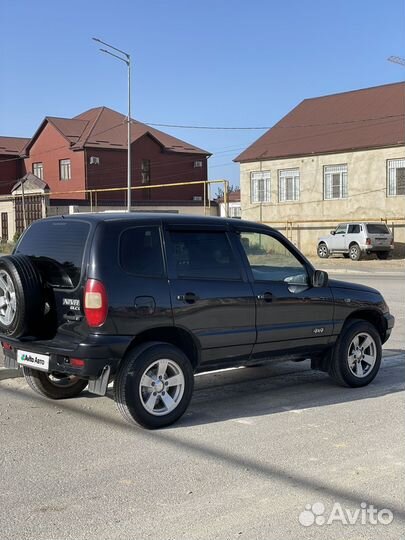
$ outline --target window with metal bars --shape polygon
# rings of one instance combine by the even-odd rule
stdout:
[[[347,198],[348,186],[348,181],[347,164],[340,164],[342,165],[324,166],[324,199],[338,199]]]
[[[299,169],[290,169],[286,170],[279,170],[279,202],[290,201],[295,201],[299,200],[299,184],[300,176]]]
[[[393,159],[387,161],[387,195],[390,196],[405,195],[405,159]]]
[[[271,175],[269,171],[262,172],[251,172],[251,203],[269,202],[271,199]]]

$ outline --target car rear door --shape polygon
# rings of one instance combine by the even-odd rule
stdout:
[[[274,353],[278,356],[306,352],[311,353],[318,349],[323,349],[328,345],[333,329],[333,320],[334,310],[332,293],[328,286],[316,288],[311,285],[310,268],[305,260],[283,236],[277,233],[240,227],[239,231],[240,247],[249,269],[256,301],[257,340],[253,353],[254,358]]]
[[[67,218],[55,218],[37,221],[33,223],[22,237],[16,247],[15,254],[27,255],[40,272],[44,283],[45,307],[45,317],[43,327],[43,337],[52,338],[57,330],[65,326],[69,328],[83,320],[84,316],[83,305],[83,291],[86,263],[92,231],[91,222],[76,217],[71,219]]]
[[[368,238],[370,238],[370,243],[373,247],[389,249],[391,244],[392,234],[388,228],[384,223],[366,223],[367,231],[366,233]]]
[[[230,237],[231,233],[226,226],[198,226],[166,224],[165,241],[168,264],[168,271],[174,320],[175,325],[190,332],[199,343],[201,351],[201,365],[215,364],[227,359],[231,362],[249,358],[256,339],[255,312],[255,302],[252,288],[237,252],[233,246]]]

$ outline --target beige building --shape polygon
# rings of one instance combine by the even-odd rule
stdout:
[[[386,221],[394,233],[397,253],[403,251],[405,244],[405,83],[393,84],[305,100],[235,159],[240,165],[240,175],[242,218],[265,222],[279,229],[307,254],[316,254],[317,239],[342,221]]]

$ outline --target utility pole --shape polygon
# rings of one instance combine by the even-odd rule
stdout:
[[[25,198],[24,183],[24,179],[22,179],[21,182],[21,186],[22,204],[22,209],[23,225],[23,229],[25,230],[27,226],[26,214],[25,207]]]
[[[119,56],[106,49],[100,48],[101,52],[108,54],[123,62],[127,65],[128,77],[128,105],[127,128],[127,211],[131,213],[131,162],[132,164],[131,155],[131,59],[130,54],[121,50],[102,40],[93,37],[92,39],[97,42],[102,44],[121,54]]]

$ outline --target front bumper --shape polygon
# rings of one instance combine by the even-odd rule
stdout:
[[[18,369],[16,350],[22,350],[49,356],[49,372],[56,372],[78,376],[85,379],[97,379],[102,373],[105,367],[109,365],[112,375],[116,372],[118,365],[125,353],[133,338],[132,336],[90,335],[81,342],[68,341],[65,336],[60,336],[48,341],[37,341],[26,339],[19,340],[5,336],[0,336],[3,347],[6,367]],[[84,365],[80,367],[73,366],[70,360],[74,358],[84,360]]]
[[[386,327],[385,338],[383,339],[383,343],[385,343],[389,338],[391,334],[393,328],[395,324],[395,317],[389,313],[385,313],[384,316],[386,323]]]

